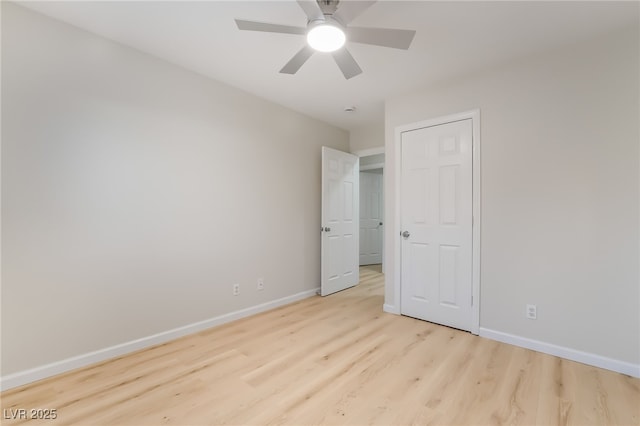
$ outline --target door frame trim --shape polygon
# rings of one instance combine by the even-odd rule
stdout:
[[[401,241],[398,236],[401,231],[401,202],[400,198],[401,190],[401,137],[404,132],[468,119],[472,119],[472,266],[472,295],[473,299],[471,333],[478,336],[480,328],[480,273],[481,247],[480,243],[481,233],[481,175],[480,168],[481,164],[480,147],[480,108],[473,110],[429,119],[396,127],[394,131],[394,173],[395,189],[394,212],[395,219],[393,224],[394,248],[394,269],[393,290],[396,306],[395,313],[400,314],[401,310]]]
[[[367,149],[352,151],[351,153],[358,156],[358,157],[362,157],[376,155],[385,153],[385,147],[383,146],[381,147],[371,148]]]

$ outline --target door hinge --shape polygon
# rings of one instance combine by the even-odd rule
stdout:
[[[471,306],[475,305],[474,304],[474,298],[472,294],[471,299]]]

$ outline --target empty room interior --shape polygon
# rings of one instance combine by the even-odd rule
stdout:
[[[1,286],[0,373],[2,424],[167,425],[406,425],[640,425],[640,4],[636,1],[366,1],[362,0],[162,1],[1,1]]]

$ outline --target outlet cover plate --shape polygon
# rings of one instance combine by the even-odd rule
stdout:
[[[526,307],[526,317],[529,319],[533,319],[533,320],[537,319],[537,306],[533,304],[527,304]]]

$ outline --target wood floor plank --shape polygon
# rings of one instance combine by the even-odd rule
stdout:
[[[0,394],[3,411],[34,408],[57,408],[58,419],[46,421],[3,418],[2,425],[62,424],[103,425],[363,425],[367,424],[390,425],[474,425],[640,425],[640,380],[631,377],[474,336],[468,333],[402,316],[382,312],[384,285],[379,265],[362,267],[360,285],[327,297],[315,297],[149,348]]]

